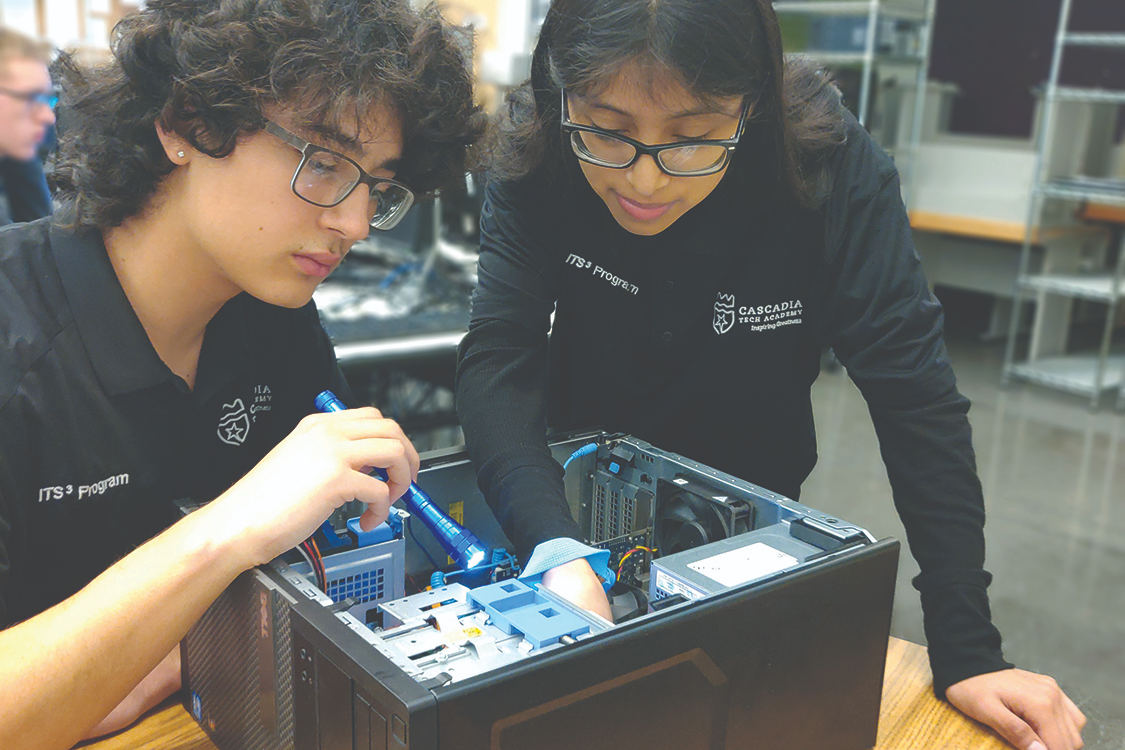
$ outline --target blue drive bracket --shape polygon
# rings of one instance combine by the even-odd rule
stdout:
[[[369,531],[363,531],[360,527],[360,517],[347,520],[347,527],[349,534],[355,541],[357,547],[364,547],[391,540],[397,537],[389,522],[383,522]]]
[[[387,520],[369,531],[363,531],[360,527],[360,516],[348,519],[346,523],[348,534],[357,547],[364,547],[403,537],[403,517],[409,514],[391,506]]]
[[[509,635],[520,634],[536,649],[556,643],[564,636],[576,637],[590,632],[590,624],[574,613],[561,609],[553,602],[518,580],[510,579],[471,590],[467,593],[468,601],[486,612],[494,625]]]

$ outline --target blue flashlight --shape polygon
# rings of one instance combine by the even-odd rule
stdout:
[[[442,511],[416,483],[412,482],[402,498],[411,514],[417,516],[436,538],[449,556],[455,560],[462,569],[468,570],[484,562],[488,555],[488,551],[473,534]],[[322,412],[334,412],[346,410],[346,406],[330,391],[325,390],[315,398],[315,408]],[[383,468],[374,468],[374,473],[386,482],[387,474]]]

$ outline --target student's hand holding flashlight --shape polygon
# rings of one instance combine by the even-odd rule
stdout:
[[[296,428],[235,485],[200,512],[216,518],[211,526],[242,539],[238,547],[246,556],[246,567],[262,564],[307,538],[336,508],[355,498],[368,504],[360,525],[370,529],[387,518],[390,504],[405,492],[418,473],[419,455],[395,421],[384,418],[377,409],[368,407],[327,414],[314,414],[304,418]],[[370,475],[371,467],[384,468],[387,482]]]

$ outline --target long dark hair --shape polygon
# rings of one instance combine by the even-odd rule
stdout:
[[[843,141],[844,126],[838,92],[825,73],[803,58],[784,59],[777,18],[769,0],[554,0],[543,24],[532,62],[530,80],[510,95],[493,135],[492,162],[494,173],[502,179],[518,179],[541,170],[554,178],[565,179],[567,161],[573,157],[563,143],[559,127],[560,88],[580,96],[594,93],[627,65],[635,63],[647,70],[671,75],[703,102],[740,95],[754,104],[753,113],[735,158],[754,158],[757,181],[806,206],[818,199],[817,163],[833,146]]]
[[[395,176],[420,194],[463,179],[472,144],[483,134],[485,118],[473,100],[471,76],[463,52],[464,45],[434,7],[417,13],[406,0],[150,0],[144,9],[125,17],[115,29],[111,64],[90,72],[64,59],[57,71],[64,83],[63,134],[55,175],[61,198],[77,203],[77,225],[109,228],[144,210],[162,179],[174,169],[156,136],[155,123],[184,137],[199,151],[216,158],[231,154],[239,138],[262,128],[264,109],[275,106],[291,110],[298,125],[314,130],[325,126],[338,128],[349,118],[356,118],[356,130],[372,105],[384,104],[398,115],[404,138],[403,166]]]

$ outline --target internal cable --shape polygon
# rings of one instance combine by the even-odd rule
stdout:
[[[295,547],[308,566],[310,574],[316,579],[316,567],[310,555],[306,550],[303,543]]]
[[[564,472],[565,470],[573,460],[590,454],[594,452],[599,448],[598,443],[589,443],[575,450],[563,465]]]
[[[314,537],[310,537],[308,541],[312,549],[314,559],[319,569],[322,590],[327,594],[328,584],[326,569],[323,556]]]
[[[300,546],[310,563],[316,578],[317,586],[327,594],[327,581],[326,572],[321,554],[315,541],[311,537],[302,542]]]
[[[642,546],[637,546],[630,550],[625,554],[624,554],[619,562],[617,569],[619,575],[625,562],[630,556],[639,551],[646,551],[655,556],[655,550],[653,549]]]

